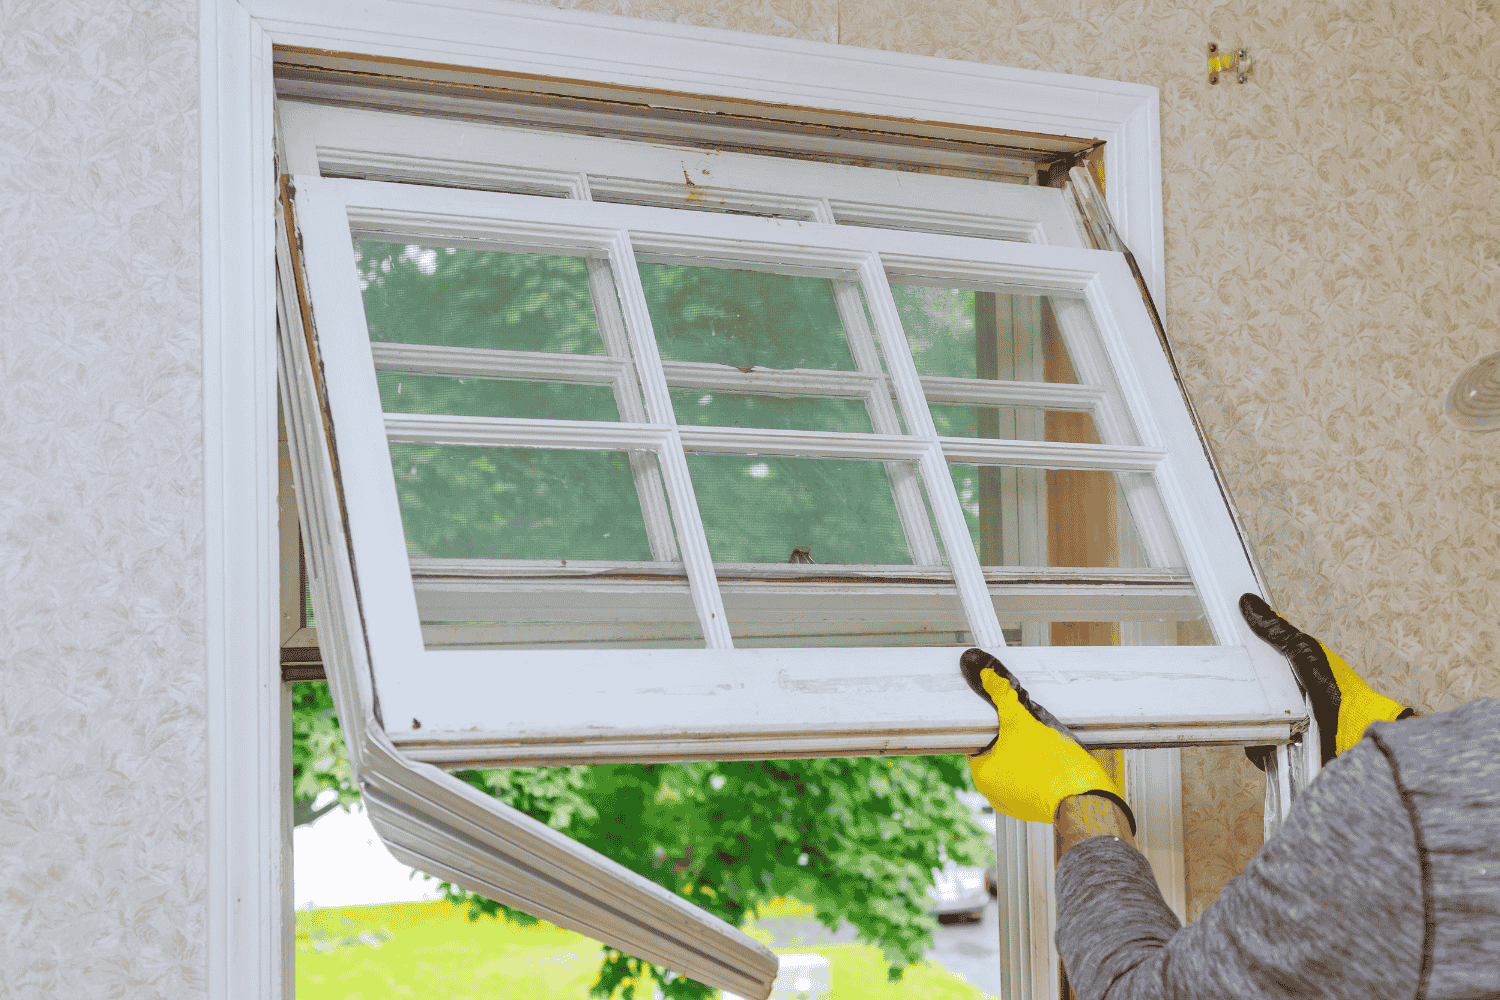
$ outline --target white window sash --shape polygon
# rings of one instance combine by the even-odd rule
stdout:
[[[1147,745],[1287,738],[1298,701],[1282,660],[1246,636],[1232,602],[1255,583],[1131,275],[1119,253],[362,181],[296,178],[297,207],[346,495],[361,498],[347,510],[374,673],[390,740],[416,758],[454,766],[477,764],[971,750],[989,738],[994,716],[961,684],[952,649],[731,649],[720,587],[702,535],[683,458],[687,449],[844,455],[920,462],[969,626],[981,645],[1003,645],[989,590],[947,476],[949,459],[1051,468],[1119,468],[1145,474],[1157,487],[1137,506],[1145,546],[1158,562],[1173,532],[1220,646],[1006,649],[1002,655],[1040,699],[1094,743]],[[409,439],[653,450],[661,460],[687,579],[708,649],[507,651],[426,649],[386,451],[387,429]],[[382,416],[348,233],[360,233],[398,239],[447,239],[451,233],[495,247],[608,256],[612,263],[650,424]],[[659,259],[723,262],[861,280],[911,435],[855,435],[676,427],[635,266],[639,250]],[[1018,286],[1051,293],[1079,373],[1100,387],[1092,410],[1104,441],[1136,439],[1136,444],[1081,445],[937,438],[885,281],[887,266],[911,278],[1010,292]],[[1109,355],[1092,371],[1079,360],[1097,349]]]

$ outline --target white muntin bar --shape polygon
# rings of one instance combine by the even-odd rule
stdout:
[[[814,219],[818,202],[812,198],[697,183],[686,189],[680,174],[670,179],[650,180],[597,176],[590,177],[591,187],[599,201],[677,208],[689,207],[709,211],[744,213],[796,219]],[[682,161],[669,153],[665,159],[670,163],[675,159],[680,172]]]
[[[657,425],[602,421],[580,421],[520,418],[502,418],[443,415],[384,414],[387,438],[392,442],[424,444],[614,451],[655,451],[666,446],[668,439],[667,429]]]
[[[717,427],[681,427],[679,431],[684,448],[689,452],[817,458],[873,459],[892,461],[916,461],[927,449],[926,443],[907,436],[771,429]]]
[[[983,406],[1025,406],[1057,411],[1091,412],[1106,394],[1101,386],[1002,380],[974,379],[939,376],[921,376],[920,380],[928,402]]]
[[[567,559],[451,559],[413,558],[411,564],[413,579],[455,583],[489,580],[642,579],[685,579],[682,562]],[[1024,588],[1114,587],[1187,594],[1195,593],[1191,577],[1179,569],[1005,565],[983,567],[989,587]],[[789,563],[717,562],[713,565],[718,579],[799,580],[813,579],[838,580],[951,582],[951,572],[945,567],[926,567],[904,564]]]
[[[611,361],[621,365],[611,383],[620,418],[625,421],[646,422],[647,417],[630,360],[629,341],[608,263],[600,260],[588,259],[587,264],[591,292],[598,327]],[[642,453],[631,453],[630,460],[652,554],[656,559],[676,559],[678,550],[662,474],[655,457]],[[579,189],[587,194],[586,180],[580,176]]]
[[[357,176],[366,180],[408,182],[418,180],[425,184],[548,196],[580,197],[578,183],[580,175],[575,171],[540,168],[529,168],[424,156],[413,153],[399,153],[331,147],[319,143],[316,152],[319,171],[326,176]]]
[[[629,365],[630,355],[629,340],[608,262],[589,257],[586,262],[597,326],[610,359],[623,365],[610,382],[621,421],[645,423],[647,419],[633,370]],[[678,551],[670,510],[659,465],[653,456],[633,451],[629,457],[653,557],[657,559],[677,559]],[[589,202],[592,198],[587,175],[580,172],[572,176],[568,197]]]
[[[909,462],[920,460],[935,443],[946,462],[1038,468],[1151,472],[1164,456],[1158,450],[1068,443],[934,437],[930,443],[914,436],[733,427],[678,427],[670,425],[596,421],[388,413],[383,416],[388,439],[394,442],[483,446],[639,451],[663,449],[674,437],[683,450],[695,453],[862,459]]]
[[[667,361],[662,364],[669,387],[741,393],[865,399],[872,392],[884,389],[883,375],[861,372],[845,372],[825,370],[753,368],[746,370],[715,363]]]
[[[900,407],[905,415],[910,436],[925,445],[918,463],[975,643],[982,646],[1003,647],[1006,642],[988,593],[977,554],[951,480],[945,456],[923,394],[920,379],[900,321],[898,312],[879,254],[871,252],[859,268],[860,279]]]
[[[1082,443],[944,437],[939,439],[944,454],[948,461],[955,463],[1053,469],[1068,469],[1147,473],[1152,472],[1166,458],[1166,451],[1159,449],[1086,444]]]
[[[494,349],[371,342],[371,352],[377,370],[450,376],[529,380],[592,385],[611,385],[630,368],[628,357],[622,358]],[[644,412],[637,417],[621,412],[622,420],[644,423]]]
[[[416,579],[418,606],[424,621],[539,625],[554,622],[560,633],[554,640],[573,641],[566,633],[566,623],[617,624],[625,635],[636,625],[698,624],[681,571],[674,576],[525,577],[457,580],[423,576]],[[852,632],[900,632],[908,626],[926,626],[934,634],[928,644],[953,642],[952,632],[966,627],[950,579],[868,575],[857,579],[757,578],[758,566],[733,575],[720,565],[719,586],[741,632],[747,625],[774,626],[788,635]],[[1192,620],[1202,615],[1192,585],[1151,586],[1091,583],[1005,585],[991,582],[988,587],[999,616],[1010,621],[1067,621],[1150,622]]]
[[[620,230],[608,244],[609,258],[648,416],[653,425],[666,436],[658,452],[664,483],[677,533],[677,539],[707,649],[733,649],[733,640],[713,570],[712,559],[678,429],[650,318],[649,310],[629,234]]]
[[[981,213],[905,207],[865,203],[832,198],[829,202],[833,221],[848,224],[985,237],[1020,242],[1046,243],[1044,223],[1039,220],[1003,217]]]
[[[852,281],[832,281],[836,305],[854,361],[859,371],[879,380],[864,395],[873,430],[878,434],[896,435],[901,433],[900,420],[887,388],[880,356],[868,324],[858,285]],[[905,463],[888,463],[886,467],[910,556],[918,565],[940,565],[943,559],[928,517],[916,471]],[[831,224],[836,222],[832,208],[826,199],[819,199],[815,220]]]
[[[427,374],[603,385],[610,385],[632,366],[628,357],[585,355],[379,342],[370,345],[377,370]],[[862,399],[884,383],[884,375],[823,370],[755,368],[747,371],[727,365],[699,362],[663,361],[663,368],[669,387],[732,392]],[[646,422],[645,411],[637,399],[635,405],[625,404],[620,415],[627,421]]]

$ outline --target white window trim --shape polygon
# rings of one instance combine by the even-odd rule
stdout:
[[[202,0],[199,7],[204,354],[206,627],[208,654],[208,993],[214,998],[292,995],[289,906],[283,874],[291,832],[285,827],[284,707],[278,672],[278,570],[273,203],[272,45],[278,44],[878,115],[1104,139],[1109,208],[1157,303],[1164,301],[1158,94],[1151,87],[497,2],[433,3],[391,0],[376,3]],[[619,52],[632,52],[635,61],[621,65]]]

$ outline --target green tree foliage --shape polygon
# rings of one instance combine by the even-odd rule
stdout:
[[[467,772],[462,778],[526,811],[737,926],[754,914],[757,906],[787,894],[809,903],[830,930],[846,922],[884,951],[896,978],[931,945],[934,920],[926,906],[932,870],[946,857],[973,864],[986,857],[987,844],[952,790],[966,786],[966,771],[959,757],[903,757],[591,766],[560,769]],[[640,976],[640,962],[607,948],[595,994],[608,997]],[[701,984],[649,969],[670,1000],[693,1000],[710,994]],[[469,904],[471,915],[511,913],[507,908],[449,887],[450,898]]]
[[[980,863],[989,857],[987,840],[952,791],[969,786],[962,757],[881,757],[867,758],[584,766],[459,772],[463,780],[645,876],[739,927],[759,905],[788,894],[812,906],[821,922],[832,930],[847,921],[862,939],[883,948],[895,979],[931,945],[935,921],[928,909],[930,871],[948,857],[960,863]],[[635,990],[645,976],[655,980],[668,1000],[704,1000],[712,990],[605,947],[594,995],[649,1000]],[[501,916],[523,923],[536,922],[533,916],[446,884],[447,898],[468,908],[470,920]],[[340,792],[340,801],[358,799],[344,769],[308,768],[297,786],[299,800],[313,801],[313,781]],[[296,684],[298,715],[315,712],[321,681]],[[335,731],[339,762],[345,759]]]
[[[916,757],[626,765],[473,771],[459,777],[738,926],[777,896],[792,895],[810,904],[830,929],[846,922],[884,950],[895,978],[929,946],[934,926],[925,891],[943,857],[970,864],[988,855],[984,837],[952,792],[968,785],[960,757]],[[417,557],[650,559],[650,553],[627,454],[395,445],[391,449],[408,548]],[[577,354],[603,354],[587,266],[582,259],[364,242],[356,244],[367,319],[373,340]],[[881,462],[693,455],[689,467],[715,560],[785,562],[794,547],[807,546],[819,562],[910,563],[885,467]],[[640,269],[661,354],[667,359],[750,367],[852,369],[853,363],[828,280],[653,263]],[[613,394],[601,387],[381,373],[378,386],[387,411],[618,421]],[[677,391],[672,398],[679,423],[870,432],[869,418],[859,401]],[[355,800],[325,689],[298,684],[296,792],[301,820],[324,787],[338,791],[334,806]],[[654,977],[670,1000],[700,1000],[712,991],[606,948],[595,994],[632,999],[641,976]],[[939,310],[928,324],[923,350],[952,353],[956,320]],[[449,886],[449,898],[468,907],[471,916],[530,917]],[[965,295],[939,304],[962,320]]]
[[[302,682],[293,684],[292,757],[292,777],[294,808],[294,825],[307,825],[338,806],[347,809],[359,801],[359,793],[352,783],[346,750],[344,746],[331,695],[325,683]],[[316,802],[324,791],[332,792],[321,805]]]

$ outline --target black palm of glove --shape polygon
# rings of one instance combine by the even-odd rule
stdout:
[[[1238,604],[1245,620],[1255,634],[1289,658],[1295,675],[1310,699],[1320,733],[1322,764],[1328,762],[1357,743],[1371,723],[1409,717],[1413,711],[1378,693],[1354,672],[1347,663],[1316,639],[1287,622],[1257,595],[1245,593]],[[1261,769],[1265,769],[1264,757],[1270,747],[1246,747],[1246,756]]]

